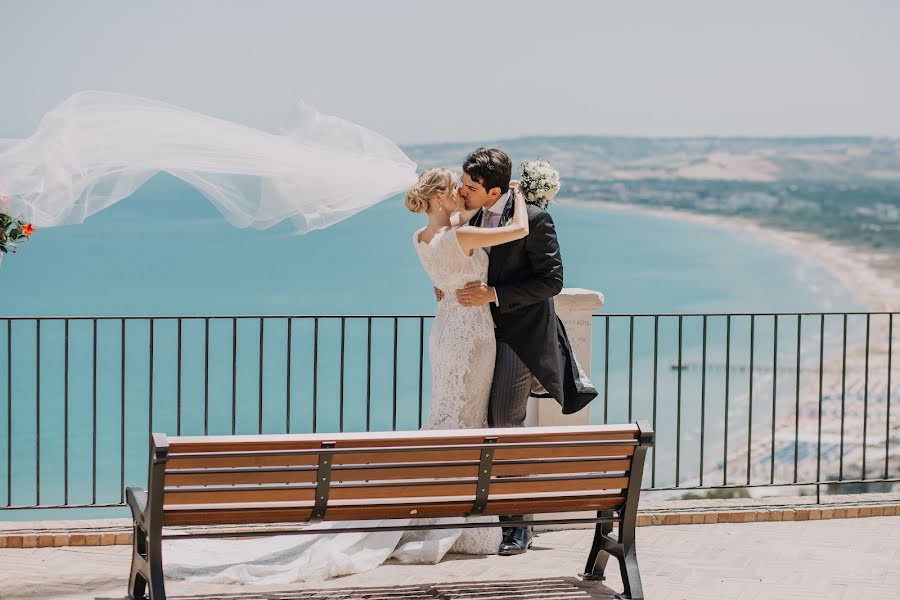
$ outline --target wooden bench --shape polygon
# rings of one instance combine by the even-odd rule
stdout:
[[[536,515],[520,525],[563,524],[597,524],[583,578],[601,581],[610,554],[619,560],[626,596],[635,600],[643,597],[635,546],[635,525],[645,454],[653,442],[653,430],[645,423],[624,425],[338,434],[171,437],[158,433],[152,434],[148,491],[127,487],[127,502],[134,518],[134,544],[129,589],[130,598],[144,598],[148,587],[150,600],[164,600],[165,592],[161,548],[163,539],[320,533],[319,522],[400,519],[408,521],[362,527],[356,524],[337,530],[351,532],[497,526],[502,523],[416,525],[410,518],[463,517],[473,515]],[[162,532],[165,527],[234,525],[268,524],[266,532],[216,528],[195,531],[179,529]],[[597,516],[571,515],[572,511],[596,511]]]

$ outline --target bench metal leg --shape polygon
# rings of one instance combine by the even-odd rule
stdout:
[[[142,572],[146,567],[146,539],[145,535],[139,526],[135,525],[133,529],[133,550],[130,574],[128,588],[128,592],[130,600],[139,600],[145,598],[145,593],[147,581]]]
[[[134,522],[133,533],[133,553],[128,588],[128,592],[130,600],[165,600],[164,576],[162,566],[161,543],[161,526],[151,520],[147,503],[148,496],[145,491],[129,487],[126,491],[126,501],[132,512]]]
[[[164,576],[162,568],[161,541],[158,536],[148,535],[139,525],[135,525],[132,562],[128,588],[130,600],[165,600]],[[149,595],[145,592],[149,586]]]
[[[643,600],[644,597],[642,587],[635,546],[631,544],[625,551],[623,557],[619,559],[620,566],[620,570],[624,586],[624,595],[631,600]]]
[[[587,581],[603,581],[605,577],[605,572],[609,558],[613,556],[618,560],[623,583],[624,591],[622,597],[631,600],[642,600],[644,599],[633,534],[627,535],[627,531],[623,531],[623,525],[620,521],[618,535],[613,532],[613,522],[597,523],[594,538],[583,577]],[[614,519],[614,511],[600,511],[597,518]]]
[[[612,522],[606,523],[597,523],[593,543],[589,555],[583,576],[584,580],[601,581],[605,580],[605,570],[610,554],[604,548],[605,545],[604,540],[609,540],[612,530]],[[598,518],[612,518],[614,513],[611,511],[598,511]]]
[[[151,531],[148,537],[148,551],[150,600],[166,600],[166,596],[164,584],[164,577],[162,565],[161,536],[161,531]]]

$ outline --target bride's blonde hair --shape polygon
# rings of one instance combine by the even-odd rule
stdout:
[[[437,195],[445,193],[452,188],[453,178],[453,173],[449,169],[441,168],[432,168],[422,173],[417,182],[408,192],[405,198],[405,206],[411,211],[417,213],[422,213],[427,212],[429,205],[429,201]]]

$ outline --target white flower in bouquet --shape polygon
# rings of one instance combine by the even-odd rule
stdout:
[[[546,209],[556,195],[560,188],[560,173],[547,161],[529,161],[524,163],[519,185],[525,197],[527,202]]]

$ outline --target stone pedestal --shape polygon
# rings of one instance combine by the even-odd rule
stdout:
[[[565,325],[567,334],[578,361],[585,373],[590,377],[591,373],[592,325],[592,315],[604,305],[604,295],[599,292],[577,288],[565,288],[554,300],[557,314]],[[572,415],[562,415],[560,405],[553,399],[529,398],[525,426],[587,425],[590,418],[590,405]]]

